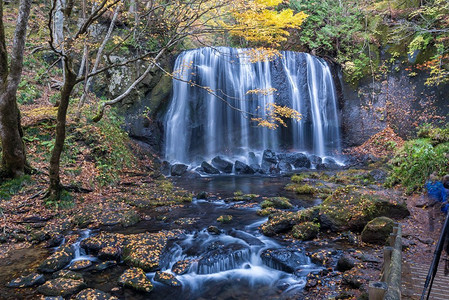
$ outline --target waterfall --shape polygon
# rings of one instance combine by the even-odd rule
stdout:
[[[331,155],[340,150],[340,137],[336,93],[329,67],[325,61],[309,54],[285,51],[281,52],[281,56],[271,61],[250,62],[246,50],[222,47],[216,48],[202,48],[183,52],[177,58],[174,69],[173,96],[165,117],[165,158],[172,162],[192,163],[211,159],[218,155],[247,160],[248,151],[260,152],[266,149],[289,152],[305,152],[321,156]],[[299,121],[288,120],[288,127],[275,130],[260,127],[244,112],[261,115],[265,115],[265,107],[271,103],[288,106],[298,111],[303,118]],[[255,89],[275,92],[269,93],[246,93]]]

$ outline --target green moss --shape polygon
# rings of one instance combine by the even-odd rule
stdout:
[[[296,239],[303,240],[309,240],[313,239],[318,235],[320,228],[320,224],[312,222],[304,222],[297,225],[293,226],[292,230],[292,234]]]
[[[285,189],[289,191],[293,191],[298,194],[305,194],[312,195],[318,192],[319,190],[316,188],[308,184],[299,185],[297,184],[290,184],[286,186]]]
[[[271,197],[273,198],[269,198],[261,203],[261,207],[263,208],[274,207],[272,208],[283,209],[288,209],[293,207],[288,198],[282,197]]]
[[[217,220],[218,222],[223,223],[229,223],[231,222],[233,218],[232,215],[223,215],[217,218]]]

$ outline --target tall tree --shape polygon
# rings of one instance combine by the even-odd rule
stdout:
[[[6,45],[6,39],[3,21],[3,1],[0,1],[0,135],[2,146],[2,169],[6,176],[11,177],[18,177],[24,174],[26,165],[26,157],[24,145],[22,139],[23,134],[20,122],[20,112],[17,105],[16,96],[17,91],[21,78],[26,35],[28,20],[31,7],[31,0],[21,0],[19,8],[17,22],[15,29],[11,53],[10,63],[8,65],[8,53]]]

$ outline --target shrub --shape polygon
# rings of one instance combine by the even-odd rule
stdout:
[[[438,175],[441,176],[449,172],[448,154],[449,152],[449,142],[442,143],[434,146],[431,139],[419,139],[406,142],[402,148],[397,152],[391,163],[393,167],[386,183],[387,186],[392,186],[396,184],[400,184],[404,186],[407,192],[412,192],[416,190],[420,190],[429,176],[434,172]]]

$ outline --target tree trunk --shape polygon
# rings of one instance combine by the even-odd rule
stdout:
[[[55,143],[50,160],[50,174],[49,199],[59,200],[62,188],[60,181],[60,158],[64,145],[66,133],[66,122],[67,112],[70,100],[71,94],[76,83],[76,76],[71,67],[70,57],[64,56],[63,61],[65,78],[61,93],[60,103],[58,108],[57,119]]]
[[[19,13],[15,30],[11,55],[11,63],[8,71],[7,52],[4,33],[3,18],[3,1],[0,1],[0,77],[0,135],[2,146],[2,168],[6,176],[18,177],[24,174],[26,163],[25,149],[22,139],[23,134],[20,122],[20,114],[16,100],[16,95],[22,72],[24,47],[25,47],[26,32],[31,5],[31,0],[24,0],[20,2]]]

